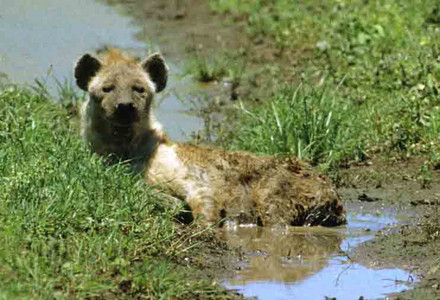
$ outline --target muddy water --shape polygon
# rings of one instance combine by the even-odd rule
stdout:
[[[402,270],[396,269],[374,269],[363,266],[351,261],[348,252],[360,243],[373,238],[375,233],[388,225],[396,224],[402,218],[395,213],[386,209],[377,210],[358,206],[348,206],[346,210],[354,212],[348,215],[348,225],[342,228],[335,229],[325,228],[277,228],[237,227],[231,226],[223,232],[225,240],[232,246],[242,248],[243,254],[238,262],[235,276],[224,279],[224,285],[231,289],[235,289],[247,296],[255,296],[259,299],[322,299],[335,297],[339,300],[344,299],[358,299],[362,296],[366,299],[379,299],[388,294],[399,292],[410,288],[414,276]]]
[[[46,83],[52,94],[56,94],[57,88],[56,79],[62,82],[66,80],[73,83],[72,70],[75,60],[87,51],[92,52],[106,45],[114,45],[128,50],[137,56],[146,56],[150,49],[157,50],[146,43],[139,41],[135,37],[139,29],[132,25],[130,17],[125,17],[119,14],[113,9],[95,1],[87,0],[70,1],[66,0],[0,0],[0,81],[5,82],[7,77],[12,83],[27,84],[32,84],[37,77]],[[191,83],[187,80],[181,80],[179,66],[169,60],[171,71],[170,80],[167,91],[157,99],[160,104],[156,110],[158,118],[165,126],[168,133],[173,140],[186,140],[188,135],[200,129],[203,121],[182,112],[187,109],[180,99],[179,93],[185,93]]]

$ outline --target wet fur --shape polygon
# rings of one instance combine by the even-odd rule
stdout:
[[[102,155],[111,155],[117,159],[130,160],[136,170],[143,172],[146,180],[150,183],[158,184],[172,196],[183,200],[189,205],[194,216],[203,216],[203,220],[208,223],[215,223],[222,217],[242,223],[256,223],[263,226],[272,224],[333,226],[345,223],[345,217],[340,198],[327,178],[317,175],[306,165],[291,158],[280,159],[258,156],[244,152],[231,152],[215,148],[198,146],[187,143],[171,143],[162,130],[162,126],[156,121],[151,111],[151,102],[154,94],[158,89],[163,89],[166,82],[166,67],[156,73],[155,68],[161,65],[160,56],[155,56],[155,61],[147,67],[140,67],[140,63],[113,48],[100,60],[90,62],[90,57],[81,58],[75,71],[78,85],[89,92],[90,98],[82,107],[82,134],[90,143],[93,150]],[[99,98],[100,89],[105,81],[109,84],[108,78],[114,78],[113,84],[116,88],[127,89],[127,84],[138,79],[139,75],[148,90],[146,96],[142,98],[145,103],[137,105],[141,110],[139,120],[128,126],[120,126],[111,122],[112,108],[122,99],[116,98],[108,100]],[[121,77],[115,76],[115,72],[123,72],[124,78],[121,84]],[[138,71],[131,73],[130,68]],[[86,62],[81,65],[81,60]],[[98,70],[93,70],[98,65]]]

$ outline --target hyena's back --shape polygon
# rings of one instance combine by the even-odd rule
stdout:
[[[230,152],[225,150],[196,146],[191,144],[179,143],[177,149],[178,156],[185,165],[193,166],[192,171],[206,174],[207,182],[212,190],[216,200],[217,210],[225,212],[229,220],[234,220],[240,223],[253,223],[264,226],[272,224],[301,225],[315,225],[334,226],[345,223],[345,216],[340,197],[333,189],[329,180],[322,176],[318,176],[307,166],[291,158],[279,159],[272,157],[263,157],[244,152]]]

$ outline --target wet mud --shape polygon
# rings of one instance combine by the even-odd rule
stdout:
[[[136,38],[141,41],[157,44],[163,54],[167,56],[181,60],[188,59],[194,54],[194,51],[199,51],[198,53],[210,54],[214,53],[220,49],[232,49],[246,46],[248,40],[243,37],[243,33],[244,27],[239,27],[235,24],[223,22],[226,18],[215,14],[210,10],[208,1],[196,0],[181,0],[153,1],[131,0],[100,0],[99,2],[104,3],[115,8],[119,12],[130,17],[133,23],[139,29],[136,34]]]

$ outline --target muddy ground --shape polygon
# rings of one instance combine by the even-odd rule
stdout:
[[[420,173],[420,168],[425,160],[421,158],[407,161],[388,161],[374,160],[363,166],[355,166],[341,172],[343,186],[340,190],[345,202],[358,201],[375,202],[379,204],[389,205],[405,213],[409,216],[400,226],[386,229],[379,232],[374,240],[363,244],[356,248],[350,256],[353,260],[362,264],[376,268],[398,267],[412,272],[420,281],[414,289],[397,295],[392,296],[396,299],[440,299],[439,283],[440,275],[438,271],[440,252],[439,226],[440,222],[440,189],[439,170],[435,171],[431,179],[427,181]]]
[[[424,162],[424,158],[408,160],[400,158],[393,160],[376,158],[362,165],[353,165],[341,170],[335,181],[345,202],[373,202],[383,206],[391,206],[407,213],[409,217],[402,225],[380,231],[374,240],[363,244],[350,253],[351,260],[373,267],[396,267],[411,271],[420,280],[413,290],[392,296],[397,299],[440,299],[440,273],[439,269],[440,245],[440,214],[440,190],[439,169],[429,176],[420,173],[420,169]],[[247,56],[247,69],[256,70],[267,64],[274,64],[288,66],[284,71],[293,75],[295,68],[300,70],[300,60],[291,57],[308,57],[307,48],[299,55],[281,55],[272,49],[270,41],[252,41],[246,37],[244,24],[239,21],[232,23],[224,16],[212,13],[206,1],[177,1],[171,0],[153,1],[131,0],[107,0],[105,2],[130,15],[138,26],[143,28],[138,34],[139,39],[160,44],[164,55],[177,61],[187,59],[198,55],[205,56],[233,49],[243,49]],[[231,259],[219,262],[218,258],[213,261],[208,259],[208,265],[220,264],[220,270],[231,270]],[[249,95],[252,91],[252,84],[242,84],[239,92]],[[223,89],[224,99],[229,100],[228,90]],[[206,261],[202,258],[198,264],[206,266]],[[213,255],[225,252],[218,250],[213,250]],[[218,268],[211,269],[211,274],[218,272]],[[254,80],[254,86],[263,85]],[[216,89],[214,84],[211,89]],[[264,80],[264,76],[258,80]]]

